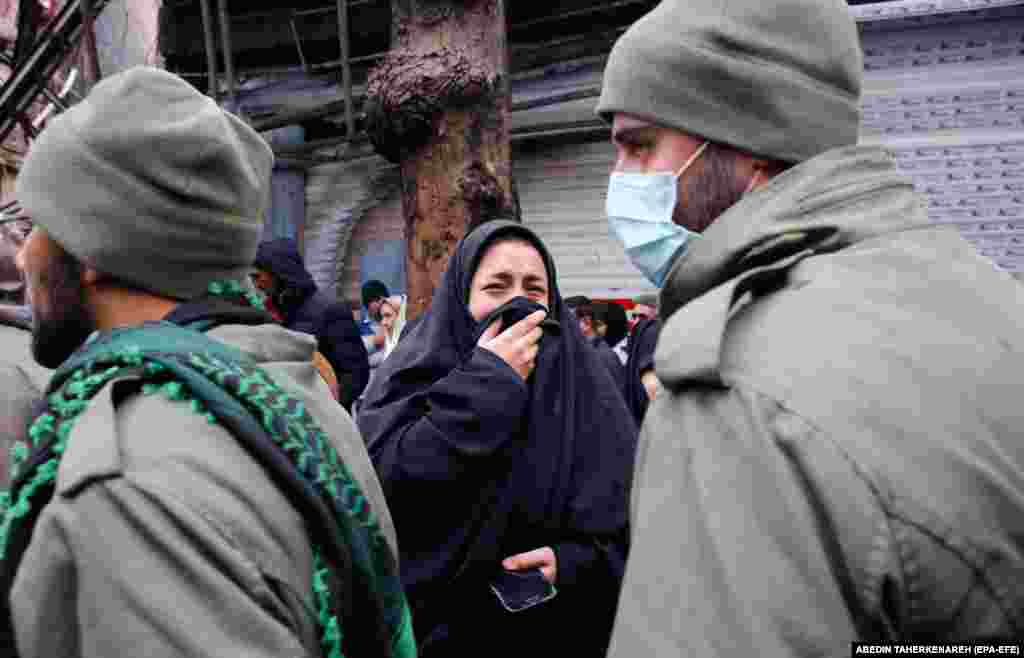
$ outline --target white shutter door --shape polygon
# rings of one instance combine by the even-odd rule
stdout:
[[[899,167],[912,178],[928,207],[929,216],[935,223],[955,225],[982,253],[1003,269],[1018,273],[1024,272],[1024,7],[999,8],[998,15],[968,12],[924,19],[910,29],[901,22],[879,23],[862,36],[866,66],[862,142],[883,144],[895,154]]]
[[[552,145],[526,144],[519,146],[514,153],[514,171],[520,197],[523,223],[538,234],[550,250],[558,272],[559,286],[563,296],[583,294],[593,297],[628,297],[655,290],[628,260],[620,244],[610,235],[605,210],[605,200],[609,174],[614,163],[614,147],[606,140],[596,142]]]

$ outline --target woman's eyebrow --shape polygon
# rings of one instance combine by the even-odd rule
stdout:
[[[491,272],[486,274],[484,278],[485,281],[498,279],[503,283],[511,283],[514,279],[514,274],[507,270],[505,271]]]

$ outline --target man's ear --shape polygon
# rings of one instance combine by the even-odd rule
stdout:
[[[752,172],[758,175],[759,183],[763,184],[792,166],[791,164],[774,159],[770,159],[754,156],[751,162]]]
[[[83,287],[89,288],[93,287],[104,279],[104,275],[94,268],[87,266],[83,266],[80,275],[80,279]]]

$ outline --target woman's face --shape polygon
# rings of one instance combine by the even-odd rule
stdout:
[[[391,303],[384,301],[380,306],[380,323],[386,330],[390,331],[394,324],[397,315],[397,311]]]
[[[550,308],[549,283],[546,269],[541,255],[534,246],[523,240],[513,239],[499,241],[491,245],[485,252],[471,281],[468,307],[471,316],[478,322],[484,319],[493,311],[517,296],[522,296]]]

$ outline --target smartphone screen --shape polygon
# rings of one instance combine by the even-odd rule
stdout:
[[[502,570],[494,580],[490,583],[490,587],[498,599],[503,608],[510,612],[520,612],[550,600],[556,595],[557,591],[554,586],[545,580],[539,567],[523,571],[514,571]]]

